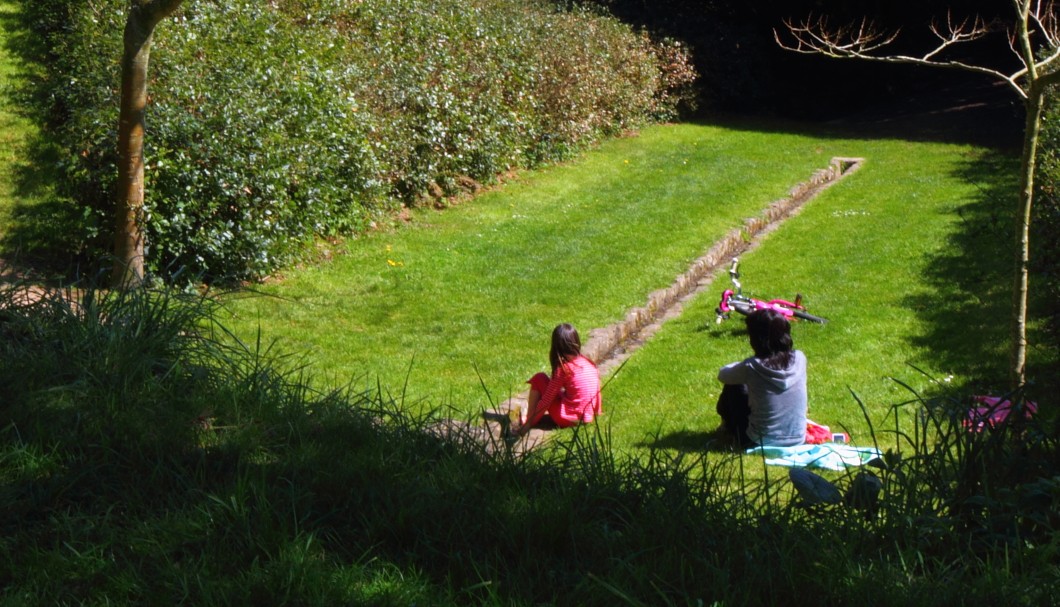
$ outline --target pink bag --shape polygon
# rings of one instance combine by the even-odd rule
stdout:
[[[1013,411],[1013,404],[1008,400],[1003,400],[999,397],[983,396],[973,396],[974,402],[978,404],[968,410],[967,419],[963,420],[964,427],[970,430],[978,432],[988,426],[992,428],[1004,422]],[[1037,404],[1031,400],[1023,402],[1024,410],[1024,417],[1030,419],[1037,411]]]

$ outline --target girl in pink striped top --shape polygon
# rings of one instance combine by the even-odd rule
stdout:
[[[550,355],[552,374],[538,373],[527,382],[531,385],[528,400],[528,406],[518,429],[513,433],[520,437],[548,416],[557,427],[568,427],[593,421],[601,412],[601,402],[599,373],[594,363],[580,353],[580,337],[572,325],[564,323],[555,327],[552,336]]]

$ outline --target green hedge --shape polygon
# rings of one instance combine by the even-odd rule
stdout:
[[[1039,282],[1031,288],[1041,292],[1035,298],[1048,303],[1044,313],[1047,319],[1047,326],[1051,347],[1060,349],[1060,291],[1060,97],[1054,89],[1049,99],[1044,117],[1039,145],[1039,159],[1035,205],[1032,209],[1033,214],[1031,228],[1032,262]]]
[[[366,228],[380,214],[401,204],[434,202],[494,180],[502,172],[564,158],[589,143],[652,121],[674,117],[694,77],[686,51],[672,42],[655,42],[608,17],[580,9],[558,10],[542,0],[287,0],[269,3],[190,0],[174,18],[158,26],[152,55],[146,160],[148,267],[161,275],[179,268],[213,279],[257,278],[295,259],[314,237],[350,234]],[[118,78],[126,0],[47,0],[23,3],[37,33],[48,39],[53,131],[64,153],[62,192],[82,208],[85,248],[104,252],[108,248],[115,169]]]

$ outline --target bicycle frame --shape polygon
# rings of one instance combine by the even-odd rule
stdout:
[[[771,309],[790,320],[795,319],[801,319],[822,324],[828,321],[821,317],[809,314],[801,303],[802,298],[801,294],[797,294],[794,302],[782,299],[762,300],[742,294],[742,286],[739,280],[738,263],[738,258],[734,258],[729,270],[730,277],[735,289],[726,289],[723,293],[716,311],[716,322],[720,323],[729,317],[733,311],[737,312],[745,316],[758,309]]]

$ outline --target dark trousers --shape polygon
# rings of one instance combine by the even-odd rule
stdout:
[[[747,435],[750,411],[747,387],[742,384],[735,385],[725,384],[717,402],[716,410],[722,420],[723,427],[734,437],[740,447],[748,448],[756,445]]]

